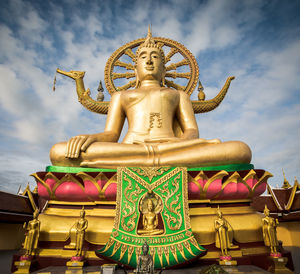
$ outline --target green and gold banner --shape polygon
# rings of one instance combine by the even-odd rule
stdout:
[[[183,263],[198,256],[206,250],[198,244],[192,233],[190,223],[188,209],[187,180],[187,172],[186,168],[173,167],[152,167],[150,168],[118,168],[118,184],[116,214],[113,231],[106,245],[103,249],[96,251],[98,255],[135,268],[144,243],[146,240],[150,248],[150,253],[153,257],[155,268],[159,268],[168,267]]]

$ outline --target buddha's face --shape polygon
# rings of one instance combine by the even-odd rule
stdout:
[[[148,253],[148,246],[144,245],[142,247],[143,255],[147,255]]]
[[[147,207],[149,212],[152,212],[153,208],[153,204],[151,200],[148,200]]]
[[[140,49],[136,64],[135,71],[139,80],[139,81],[148,80],[156,80],[160,82],[162,79],[163,75],[165,72],[165,68],[163,60],[160,51],[156,48],[152,48],[145,47]]]
[[[269,217],[270,213],[269,210],[264,210],[264,212],[265,216]]]

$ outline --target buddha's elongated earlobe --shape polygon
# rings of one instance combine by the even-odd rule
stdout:
[[[162,74],[162,87],[165,87],[165,77],[166,71],[164,67],[164,70]]]
[[[136,83],[135,88],[138,88],[140,85],[140,81],[135,67],[134,72],[135,70],[136,79]]]

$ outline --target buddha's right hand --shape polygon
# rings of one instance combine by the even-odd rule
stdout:
[[[69,72],[63,71],[58,68],[57,68],[56,72],[60,73],[61,74],[69,77],[75,80],[78,79],[83,78],[85,74],[85,72],[79,71],[71,71]]]
[[[66,158],[78,158],[80,154],[81,151],[85,151],[90,145],[96,141],[96,137],[93,135],[78,135],[80,136],[75,136],[70,139],[67,143],[67,145],[65,155]]]

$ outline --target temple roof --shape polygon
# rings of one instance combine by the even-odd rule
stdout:
[[[300,185],[296,178],[293,187],[287,187],[287,184],[283,185],[282,188],[273,188],[269,185],[267,186],[268,194],[257,197],[254,199],[252,204],[257,211],[263,212],[265,205],[269,208],[271,216],[278,217],[280,221],[285,221],[300,220]]]
[[[36,208],[37,202],[37,194],[30,191],[29,187],[28,185],[22,194],[14,194],[0,191],[0,222],[17,223],[21,223],[32,219],[33,213]]]

